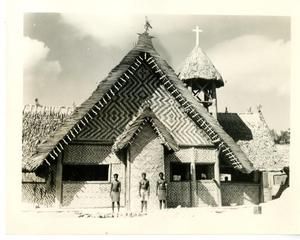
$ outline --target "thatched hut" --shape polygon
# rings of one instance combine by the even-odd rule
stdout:
[[[257,156],[253,157],[244,153],[254,145],[255,139],[238,139],[230,126],[231,118],[224,114],[217,115],[211,114],[208,109],[211,98],[202,102],[192,92],[204,82],[202,81],[187,87],[168,64],[154,49],[150,35],[146,32],[140,35],[136,45],[107,76],[98,86],[88,99],[71,112],[30,110],[23,113],[23,200],[43,206],[72,207],[110,207],[109,189],[113,173],[118,173],[123,188],[121,196],[121,206],[133,211],[137,209],[139,203],[138,192],[138,181],[142,172],[146,172],[151,186],[151,195],[149,201],[149,208],[156,208],[158,203],[154,194],[158,172],[164,172],[168,183],[168,206],[216,206],[232,204],[260,203],[264,189],[261,176],[257,169]],[[215,74],[206,92],[216,100],[216,88],[222,86],[220,76]],[[248,127],[247,131],[242,130],[241,134],[256,136],[255,129]],[[228,179],[224,183],[221,178],[226,175]]]

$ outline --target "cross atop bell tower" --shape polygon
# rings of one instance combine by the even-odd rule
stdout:
[[[224,86],[224,82],[222,77],[204,51],[201,49],[199,41],[199,36],[202,31],[197,25],[192,31],[196,33],[196,40],[195,47],[189,55],[184,62],[183,66],[179,74],[179,78],[185,83],[186,83],[187,87],[197,99],[211,114],[217,118],[217,98],[216,89]]]
[[[202,31],[203,33],[203,30],[199,28],[198,24],[195,28],[196,29],[191,30],[196,33],[196,46],[199,46],[199,35]]]

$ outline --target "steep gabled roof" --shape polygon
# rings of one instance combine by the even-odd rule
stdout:
[[[195,79],[198,81],[215,81],[217,87],[225,86],[222,77],[211,61],[205,53],[199,46],[195,46],[195,47],[189,55],[185,60],[182,68],[180,72],[179,77],[181,80],[190,80]]]
[[[59,153],[63,150],[64,146],[70,142],[98,113],[111,99],[128,80],[141,63],[145,62],[151,66],[158,78],[170,93],[182,106],[193,121],[208,134],[214,143],[225,155],[233,166],[243,172],[249,173],[254,170],[251,163],[240,148],[228,134],[224,131],[215,118],[211,116],[201,104],[197,101],[183,84],[181,80],[177,77],[174,71],[160,55],[155,50],[152,44],[151,37],[147,32],[139,35],[139,40],[137,44],[109,74],[107,78],[100,82],[98,86],[91,96],[76,109],[70,118],[66,120],[62,126],[44,143],[37,146],[37,153],[32,158],[29,164],[24,167],[29,171],[34,171],[42,164],[46,164],[50,165],[50,161],[55,160]]]
[[[132,141],[141,130],[144,124],[148,122],[149,123],[150,123],[153,128],[158,135],[163,144],[170,150],[178,151],[180,149],[179,148],[176,142],[172,136],[168,131],[162,122],[157,118],[153,112],[149,107],[146,107],[141,109],[138,113],[128,124],[125,128],[124,132],[117,138],[113,146],[113,151],[118,151],[122,149],[132,142]]]
[[[289,165],[288,160],[288,156],[283,156],[278,150],[271,135],[271,133],[264,119],[263,115],[261,111],[257,112],[239,113],[218,113],[218,119],[220,123],[223,127],[226,132],[232,136],[237,143],[246,154],[256,169],[261,170],[280,170]]]
[[[237,113],[217,113],[217,118],[219,122],[225,131],[236,141],[242,140],[246,141],[253,140],[253,137],[251,129],[247,126],[241,117],[241,114]]]

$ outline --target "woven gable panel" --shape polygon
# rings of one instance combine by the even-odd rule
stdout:
[[[178,102],[168,92],[154,74],[148,65],[142,64],[131,78],[127,82],[125,86],[110,100],[111,102],[104,107],[95,119],[91,120],[82,132],[78,135],[77,139],[82,140],[103,140],[114,141],[124,130],[129,121],[137,114],[138,110],[145,101],[151,102],[151,108],[160,121],[165,125],[167,129],[172,135],[178,144],[203,145],[211,144],[209,137],[184,113],[182,108]]]
[[[120,90],[110,101],[110,103],[105,106],[94,120],[90,121],[83,131],[78,135],[78,139],[86,140],[87,139],[100,139],[113,141],[118,136],[123,132],[125,127],[132,118],[137,112],[139,107],[145,102],[145,100],[152,96],[153,93],[158,85],[157,80],[155,76],[151,74],[151,70],[145,65],[141,65],[134,74]]]
[[[209,138],[206,133],[202,130],[184,113],[184,109],[180,105],[161,84],[157,89],[151,100],[152,102],[152,109],[155,114],[171,133],[178,144],[185,145],[197,145],[201,144],[204,145],[208,145],[212,144]]]
[[[70,145],[66,148],[63,163],[66,164],[101,164],[120,163],[121,160],[113,153],[111,151],[111,146],[103,145]]]

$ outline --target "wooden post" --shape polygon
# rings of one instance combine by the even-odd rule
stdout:
[[[259,183],[259,172],[258,171],[254,171],[253,174],[253,179],[254,183]]]
[[[272,194],[270,185],[269,180],[269,173],[264,171],[263,173],[262,171],[261,184],[261,202],[267,202],[271,200],[272,200]]]
[[[212,81],[212,114],[217,120],[217,98],[216,89],[216,85],[214,81]]]
[[[196,152],[194,146],[193,149],[193,157],[191,163],[191,203],[192,207],[197,207],[198,203],[197,198],[197,188],[196,171],[196,163],[195,165],[196,159]]]
[[[57,159],[56,173],[55,180],[56,178],[55,182],[56,190],[55,192],[56,196],[55,201],[55,206],[58,208],[60,208],[62,204],[62,189],[63,191],[62,184],[62,173],[63,169],[62,158],[62,153],[60,153]]]
[[[222,206],[222,198],[221,193],[220,176],[220,172],[219,155],[219,150],[217,150],[215,155],[216,155],[215,159],[216,159],[214,166],[214,178],[216,182],[217,186],[217,198],[218,196],[217,202],[218,206]]]
[[[127,167],[126,172],[127,177],[126,192],[126,204],[127,212],[129,213],[131,210],[130,194],[131,188],[131,170],[130,153],[130,147],[128,147],[126,157],[127,165],[126,163]]]

